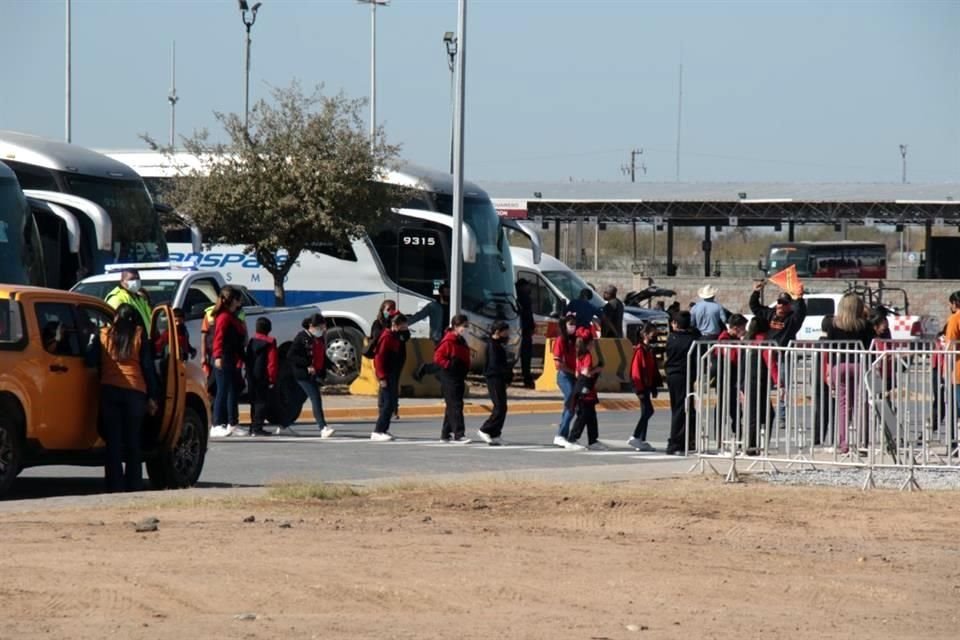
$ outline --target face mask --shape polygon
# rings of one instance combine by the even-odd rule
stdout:
[[[326,330],[322,329],[312,328],[314,329],[310,329],[310,333],[315,337],[318,338],[323,337],[323,336]]]
[[[128,291],[135,294],[138,293],[141,288],[141,282],[138,278],[133,280],[128,280],[126,283],[126,287]]]
[[[388,310],[384,310],[383,313],[383,317],[386,319],[390,318],[391,314],[391,311]]]

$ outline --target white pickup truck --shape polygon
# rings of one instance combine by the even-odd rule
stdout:
[[[892,340],[930,340],[934,339],[939,329],[936,319],[931,316],[911,315],[903,313],[901,308],[888,306],[888,319]],[[822,327],[823,317],[835,315],[838,302],[845,294],[837,293],[813,293],[807,292],[804,296],[807,306],[807,315],[801,328],[796,337],[799,340],[818,340],[823,336]],[[869,300],[869,295],[864,297]],[[753,316],[747,315],[748,319]]]
[[[141,276],[142,285],[153,305],[166,304],[184,311],[193,348],[199,351],[202,321],[205,310],[216,302],[221,290],[227,283],[218,271],[178,268],[172,269],[161,264],[137,266]],[[236,287],[242,292],[248,335],[254,335],[256,319],[267,316],[272,322],[272,336],[276,339],[282,357],[295,336],[301,329],[304,318],[320,310],[314,305],[278,308],[263,308],[243,287]],[[349,372],[356,371],[359,364],[357,349],[353,347],[356,337],[344,335],[343,329],[332,327],[327,332],[327,354],[330,365],[327,381],[337,385],[349,380]],[[105,274],[89,277],[76,284],[71,290],[103,299],[120,281],[120,272],[116,270]],[[350,339],[350,348],[346,348],[341,343]]]

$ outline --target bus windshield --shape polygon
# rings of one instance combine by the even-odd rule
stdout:
[[[474,233],[477,243],[476,262],[464,262],[463,273],[462,302],[463,308],[486,316],[510,319],[516,317],[513,269],[509,243],[495,208],[487,197],[464,197],[464,221]],[[436,202],[441,213],[452,214],[452,196],[435,194]]]
[[[25,199],[16,180],[0,176],[0,282],[12,284],[26,284],[30,282],[29,272],[30,268],[29,253],[26,246],[27,233],[30,228],[28,224],[29,210]]]
[[[113,258],[119,262],[155,262],[167,259],[167,249],[157,213],[146,189],[140,180],[129,180],[107,179],[68,174],[64,176],[72,194],[91,200],[104,208],[110,216],[113,231],[112,246]]]

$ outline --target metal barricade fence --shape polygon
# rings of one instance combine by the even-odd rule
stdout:
[[[957,445],[959,380],[957,376],[958,345],[945,348],[932,342],[877,340],[867,349],[859,342],[833,341],[795,341],[785,348],[768,342],[697,342],[688,353],[688,397],[692,412],[687,427],[696,430],[694,440],[701,465],[720,458],[732,461],[728,478],[736,478],[736,462],[749,461],[751,465],[835,465],[868,468],[935,466],[960,469],[960,452]]]

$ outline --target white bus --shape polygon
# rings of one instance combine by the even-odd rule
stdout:
[[[395,299],[400,310],[408,316],[422,309],[436,295],[440,284],[449,279],[452,226],[452,176],[443,173],[406,165],[387,174],[386,183],[409,188],[410,198],[377,227],[345,248],[314,246],[301,254],[285,281],[287,304],[318,304],[333,326],[328,332],[328,354],[340,370],[358,367],[364,339],[384,299]],[[505,230],[512,229],[526,235],[539,251],[539,237],[514,221],[500,218],[487,194],[475,184],[465,183],[463,247],[464,254],[462,309],[472,320],[468,337],[475,369],[482,367],[485,353],[483,343],[493,320],[504,319],[514,328],[508,351],[514,359],[519,348],[519,325],[510,248]],[[245,286],[264,307],[274,305],[273,278],[242,246],[206,245],[197,253],[186,242],[190,234],[185,230],[170,243],[170,261],[197,262],[199,268],[219,270],[229,283]],[[159,153],[106,153],[137,170],[159,201],[179,167],[192,166],[196,160],[183,153],[171,159]],[[414,337],[429,337],[429,321],[424,318],[410,327]]]

